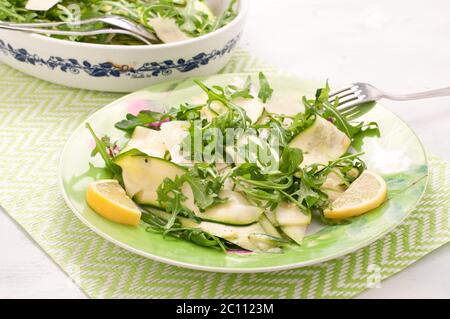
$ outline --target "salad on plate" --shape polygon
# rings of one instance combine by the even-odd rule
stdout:
[[[136,114],[129,114],[114,127],[127,135],[126,143],[119,143],[106,136],[98,136],[89,123],[86,124],[96,143],[92,156],[101,156],[112,179],[96,180],[89,185],[86,194],[87,204],[96,212],[111,221],[132,226],[143,225],[147,231],[160,233],[163,237],[176,237],[196,244],[226,251],[237,250],[252,252],[282,252],[284,245],[300,245],[313,218],[325,224],[339,224],[351,222],[352,217],[362,215],[379,206],[386,200],[387,188],[383,177],[367,169],[359,151],[365,137],[375,137],[380,135],[377,123],[357,122],[358,113],[339,112],[336,108],[339,99],[329,102],[329,85],[317,90],[314,100],[304,97],[300,101],[272,99],[273,91],[268,79],[262,72],[256,78],[248,77],[246,81],[237,81],[224,86],[207,86],[202,81],[194,80],[203,93],[179,105],[172,105],[167,111],[143,110]]]

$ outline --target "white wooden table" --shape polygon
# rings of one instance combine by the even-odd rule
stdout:
[[[388,91],[403,93],[441,87],[450,86],[450,2],[446,0],[359,1],[355,0],[252,0],[246,32],[241,45],[264,59],[301,77],[317,79],[323,81],[328,78],[331,83],[348,83],[358,81],[368,82]],[[61,270],[7,215],[0,212],[0,298],[82,298],[86,297]],[[381,287],[363,293],[358,297],[371,298],[442,298],[450,296],[450,251],[448,244],[430,254],[399,274],[383,282]],[[414,102],[384,102],[386,106],[406,121],[416,132],[428,151],[450,161],[450,97]]]

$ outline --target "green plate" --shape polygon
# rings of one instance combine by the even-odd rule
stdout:
[[[125,226],[108,221],[91,210],[85,202],[85,192],[89,183],[98,179],[108,177],[105,171],[101,168],[103,163],[99,157],[91,158],[90,154],[93,147],[93,140],[84,125],[79,126],[67,142],[62,153],[59,167],[61,190],[68,205],[79,219],[99,235],[125,249],[154,260],[178,266],[207,271],[230,272],[260,272],[296,268],[321,262],[347,254],[369,244],[387,233],[404,220],[419,201],[426,187],[428,170],[425,153],[419,140],[408,126],[392,113],[380,106],[376,106],[362,118],[366,121],[375,121],[379,123],[382,135],[380,138],[366,138],[363,148],[365,152],[364,158],[370,169],[379,173],[386,179],[388,186],[388,200],[380,207],[366,214],[356,218],[349,225],[325,226],[317,222],[311,226],[302,246],[290,245],[281,254],[259,253],[240,254],[226,253],[209,248],[200,247],[188,242],[171,238],[163,239],[161,235],[147,232],[144,223],[137,227]],[[126,96],[102,108],[87,119],[97,133],[101,135],[106,134],[122,143],[126,141],[122,133],[114,128],[113,124],[130,112],[136,112],[145,108],[159,110],[188,101],[202,92],[190,79],[182,82],[161,84]],[[294,98],[299,99],[304,95],[313,96],[317,83],[284,76],[275,76],[270,78],[271,85],[275,90],[273,99],[284,98]],[[248,74],[225,74],[202,79],[209,85],[224,85],[241,78],[245,80]]]

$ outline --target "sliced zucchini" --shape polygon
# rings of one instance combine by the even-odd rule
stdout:
[[[238,246],[247,250],[256,252],[269,251],[274,251],[284,244],[284,239],[266,234],[259,222],[244,226],[227,225],[219,223],[204,221],[197,223],[189,219],[182,217],[178,217],[182,227],[200,229],[209,234],[226,240]],[[162,219],[169,220],[171,216],[170,214],[157,209],[151,211]]]
[[[206,103],[207,98],[206,98],[201,102],[203,103],[196,103],[199,104],[205,104],[205,105],[201,110],[201,112],[206,119],[210,122],[213,118],[222,113],[226,111],[228,109],[220,102],[216,101],[212,101],[208,107],[207,102]],[[200,101],[200,97],[199,99],[195,101]]]
[[[157,200],[157,190],[159,186],[165,178],[173,179],[177,176],[185,175],[185,170],[172,162],[161,159],[143,155],[133,156],[134,155],[117,157],[115,162],[122,168],[122,174],[127,194],[140,204],[146,204],[159,207]],[[250,205],[246,199],[241,194],[228,190],[221,191],[220,197],[229,199],[225,203],[214,206],[204,212],[200,212],[195,203],[193,194],[190,185],[186,183],[183,186],[182,191],[186,198],[183,204],[194,212],[199,217],[205,220],[213,221],[228,224],[241,225],[245,225],[253,223],[257,221],[263,212],[263,209]]]
[[[257,99],[258,98],[247,99],[241,98],[237,98],[233,100],[234,101],[232,102],[241,107],[245,110],[247,115],[251,121],[251,123],[256,123],[258,120],[262,115],[264,111],[264,104]]]
[[[221,0],[205,0],[207,1],[202,0],[198,1],[198,0],[194,3],[194,6],[197,10],[202,11],[207,14],[210,18],[214,19],[223,14],[224,4],[226,5],[228,3],[225,3]],[[196,5],[197,3],[201,3],[209,9],[206,10],[202,10],[201,7]]]
[[[281,230],[290,238],[296,242],[297,244],[301,245],[307,228],[307,225],[288,225],[286,226],[281,226]]]
[[[269,113],[290,116],[294,116],[299,113],[305,111],[304,106],[297,100],[291,100],[285,99],[287,100],[271,100],[264,104],[264,110],[263,112],[256,122],[258,124],[263,124],[268,118]],[[286,118],[282,123],[286,125],[292,123],[292,119]]]
[[[260,118],[263,114],[264,110],[264,104],[259,101],[259,100],[255,98],[249,99],[239,98],[235,98],[232,102],[237,105],[244,109],[247,115],[251,121],[251,123],[256,123]],[[202,112],[209,121],[214,117],[222,113],[227,111],[227,109],[222,103],[217,101],[213,101],[209,106],[205,106],[202,110]]]
[[[188,134],[188,131],[190,127],[190,123],[187,121],[171,121],[162,123],[160,127],[161,133],[162,138],[164,143],[169,150],[175,146],[180,144]]]
[[[45,11],[49,10],[56,5],[59,1],[60,0],[28,0],[25,7],[27,10],[40,11]]]
[[[288,243],[288,241],[283,239],[280,237],[276,237],[266,234],[255,233],[249,235],[249,241],[255,245],[260,251],[273,252],[281,252],[281,249],[279,247],[287,243]]]
[[[208,209],[204,212],[200,212],[195,204],[192,191],[189,185],[185,184],[183,187],[182,192],[187,198],[183,204],[194,212],[196,216],[204,220],[233,225],[247,225],[258,221],[263,212],[263,209],[252,205],[246,200],[244,196],[236,192],[229,190],[222,190],[219,195],[222,198],[227,198],[227,202],[216,205]]]
[[[134,131],[131,138],[122,152],[125,152],[132,149],[136,149],[150,156],[154,157],[163,158],[167,149],[165,145],[161,135],[161,131],[159,131],[139,126],[137,126]]]
[[[189,164],[193,162],[189,159],[185,159],[180,145],[183,141],[189,134],[190,123],[186,121],[169,121],[171,122],[166,122],[161,125],[160,137],[167,150],[169,151],[171,157],[171,161],[178,164]]]
[[[142,155],[128,155],[124,154],[124,156],[118,156],[114,162],[122,168],[122,174],[127,194],[132,198],[134,198],[137,203],[158,206],[156,190],[165,178],[173,179],[177,176],[183,175],[186,171],[179,166],[169,161],[159,158]]]
[[[332,202],[338,198],[339,196],[343,194],[347,187],[346,186],[342,184],[342,180],[336,173],[332,172],[330,172],[327,177],[325,181],[321,186],[321,190],[327,194],[330,201]]]
[[[301,225],[308,225],[311,221],[311,216],[303,213],[297,205],[291,203],[281,202],[277,207],[275,211],[275,215],[278,223],[280,226]]]
[[[194,228],[198,228],[210,234],[224,239],[244,249],[256,252],[270,250],[280,246],[280,243],[274,240],[270,241],[265,240],[263,241],[255,240],[254,234],[265,234],[264,230],[259,223],[255,223],[245,226],[235,226],[205,221],[198,224],[186,218],[179,218],[180,221],[183,227]]]
[[[301,112],[304,112],[305,110],[304,106],[297,100],[292,100],[278,100],[268,101],[265,105],[264,107],[267,112],[282,115],[293,116]]]
[[[280,238],[282,237],[276,228],[267,217],[266,217],[264,213],[260,218],[259,221],[266,234]]]
[[[264,213],[264,214],[269,221],[270,221],[272,225],[277,226],[279,226],[278,222],[276,218],[275,212],[271,210],[266,210]]]
[[[330,122],[319,116],[316,116],[316,119],[313,125],[302,132],[293,139],[288,145],[291,147],[302,149],[304,157],[301,167],[316,163],[325,165],[332,161],[337,159],[347,152],[351,142],[350,138],[346,135]]]
[[[278,205],[275,211],[275,215],[278,223],[283,233],[296,242],[296,243],[301,244],[306,230],[308,225],[311,221],[311,215],[305,215],[296,204],[283,202]]]
[[[151,26],[160,40],[165,43],[179,42],[180,41],[191,39],[189,35],[182,31],[175,21],[174,19],[162,17],[158,17],[149,19],[148,18],[148,22]]]
[[[209,19],[215,19],[216,15],[214,12],[217,11],[216,6],[211,6],[211,8],[202,1],[196,0],[195,0],[193,4],[193,6],[196,10],[201,12],[207,15]],[[211,2],[214,4],[218,2],[216,1]]]

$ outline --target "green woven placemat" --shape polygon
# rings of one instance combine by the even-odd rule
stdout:
[[[400,271],[430,252],[449,241],[450,237],[448,218],[450,203],[450,165],[444,161],[434,157],[429,157],[430,171],[430,182],[423,200],[406,221],[392,232],[369,246],[338,259],[301,269],[260,274],[223,274],[202,272],[178,268],[149,260],[126,251],[104,240],[81,223],[65,204],[58,188],[57,177],[58,158],[63,145],[70,134],[89,114],[120,96],[119,94],[93,92],[62,87],[27,76],[4,65],[0,65],[0,190],[0,203],[6,210],[89,296],[97,298],[328,298],[349,298],[376,284],[378,280],[386,278]],[[242,51],[237,51],[224,72],[250,72],[254,71],[279,72]]]

